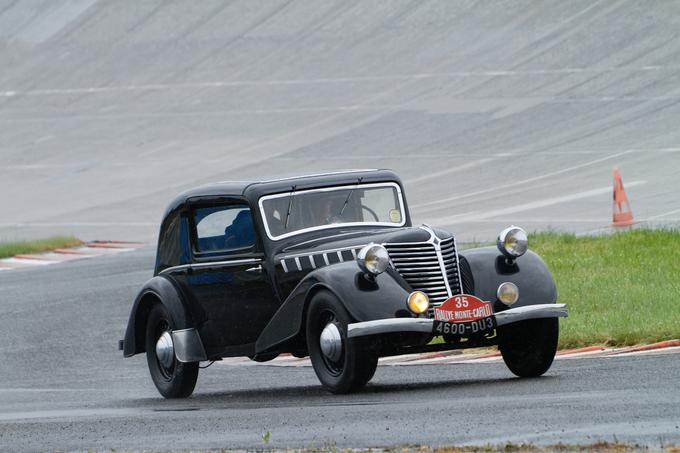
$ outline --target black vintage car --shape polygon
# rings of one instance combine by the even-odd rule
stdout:
[[[527,234],[519,227],[506,228],[499,236],[497,246],[458,251],[452,233],[425,225],[412,226],[401,180],[389,170],[360,170],[256,182],[224,182],[203,186],[181,194],[168,206],[161,225],[154,276],[143,287],[133,305],[125,337],[120,345],[126,358],[145,351],[151,376],[160,393],[166,398],[189,397],[195,386],[200,362],[242,355],[257,361],[268,361],[285,352],[298,357],[309,356],[320,382],[334,394],[358,390],[373,377],[379,357],[409,353],[498,345],[508,369],[522,378],[544,374],[553,362],[558,340],[558,317],[567,316],[566,305],[556,303],[556,286],[542,259],[527,249]]]

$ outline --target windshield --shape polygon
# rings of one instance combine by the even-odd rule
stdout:
[[[396,183],[384,183],[382,184],[360,184],[349,186],[296,191],[261,197],[259,203],[268,236],[275,241],[304,231],[343,226],[369,225],[392,226],[403,226],[405,222],[404,210],[401,190]]]

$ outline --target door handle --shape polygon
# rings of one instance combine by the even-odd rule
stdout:
[[[262,271],[262,266],[260,265],[256,265],[258,266],[251,267],[247,269],[246,268],[246,272],[258,272],[258,273]]]

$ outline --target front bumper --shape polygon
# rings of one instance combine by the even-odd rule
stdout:
[[[348,337],[351,338],[378,334],[400,332],[409,332],[432,333],[433,329],[433,320],[424,318],[390,318],[384,319],[348,324]],[[561,317],[567,317],[568,313],[566,304],[541,304],[512,308],[495,314],[496,321],[498,326],[529,319]]]

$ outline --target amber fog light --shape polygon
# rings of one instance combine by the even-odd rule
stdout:
[[[414,291],[409,295],[408,300],[408,307],[413,313],[417,314],[421,314],[427,311],[429,307],[429,298],[424,292],[420,291]]]
[[[519,292],[518,288],[514,283],[510,282],[504,282],[498,287],[497,294],[498,300],[505,304],[509,306],[513,304],[518,300],[519,296]]]

